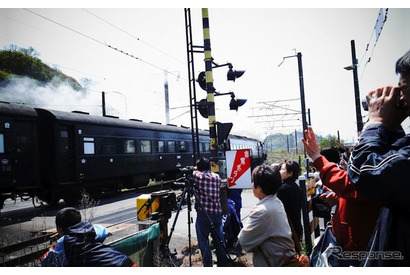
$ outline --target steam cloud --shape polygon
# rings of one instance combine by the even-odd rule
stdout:
[[[101,94],[96,92],[75,91],[75,90],[67,84],[63,83],[59,80],[52,81],[46,84],[40,82],[31,78],[25,77],[13,78],[4,83],[0,87],[0,101],[9,102],[15,104],[23,104],[32,107],[64,111],[70,112],[76,110],[90,113],[92,115],[102,115],[101,102]]]

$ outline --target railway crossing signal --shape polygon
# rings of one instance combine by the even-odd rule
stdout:
[[[231,81],[235,81],[237,77],[238,78],[241,77],[244,73],[246,71],[240,70],[232,70],[232,68],[233,68],[231,64],[229,66],[229,70],[227,74],[227,80]]]
[[[231,110],[235,110],[237,111],[239,107],[240,107],[245,104],[247,100],[245,99],[237,99],[233,98],[236,96],[232,95],[231,96],[232,98],[229,105],[230,109]]]

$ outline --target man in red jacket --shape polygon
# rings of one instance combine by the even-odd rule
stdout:
[[[302,139],[308,155],[312,160],[315,167],[320,173],[320,178],[323,184],[330,189],[337,195],[338,203],[337,207],[331,221],[332,231],[344,251],[367,251],[368,243],[373,232],[376,221],[380,211],[380,206],[367,200],[358,194],[354,187],[348,179],[348,175],[346,171],[338,167],[337,163],[330,162],[323,156],[320,153],[319,145],[313,131],[312,127],[308,127],[307,131],[305,131],[306,140]]]

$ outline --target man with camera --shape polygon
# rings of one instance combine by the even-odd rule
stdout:
[[[369,247],[366,259],[362,260],[362,266],[410,266],[410,178],[410,135],[404,133],[401,124],[410,114],[410,50],[396,62],[396,72],[399,76],[399,83],[397,87],[387,86],[370,92],[366,97],[368,102],[369,120],[364,126],[359,142],[354,149],[349,161],[348,174],[349,178],[359,193],[368,199],[377,203],[382,206]],[[395,258],[387,254],[394,251]]]
[[[223,213],[221,203],[220,192],[223,185],[219,175],[211,171],[211,165],[209,159],[201,157],[196,163],[196,170],[193,171],[193,176],[195,183],[195,197],[196,199],[195,208],[197,212],[197,217],[195,226],[198,243],[201,252],[203,264],[206,267],[212,267],[212,254],[208,238],[211,233],[213,244],[216,249],[217,261],[218,266],[227,266],[227,256],[224,244],[222,217]]]

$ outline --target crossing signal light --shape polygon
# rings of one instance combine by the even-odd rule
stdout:
[[[239,107],[243,106],[246,103],[247,99],[235,99],[235,96],[233,95],[231,95],[231,100],[229,105],[230,109],[231,110],[235,110],[237,111]]]
[[[209,114],[208,103],[206,99],[204,99],[200,100],[197,104],[197,108],[201,116],[205,118],[208,118]]]
[[[230,67],[227,74],[227,80],[230,81],[235,81],[236,79],[237,78],[241,77],[244,73],[246,71],[240,70],[233,70],[232,67]]]
[[[201,88],[206,91],[206,76],[204,71],[200,72],[198,76],[197,81]]]

